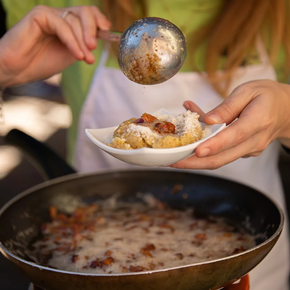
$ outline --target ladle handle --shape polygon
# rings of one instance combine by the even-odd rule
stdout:
[[[122,32],[110,31],[98,30],[97,33],[97,38],[102,39],[108,41],[115,42],[119,42],[121,38],[122,34]]]

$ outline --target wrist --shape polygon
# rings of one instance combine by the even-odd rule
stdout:
[[[1,63],[1,56],[0,59],[0,88],[7,87],[19,84],[22,82],[17,81],[17,77],[15,76],[14,76],[6,70],[4,69]]]
[[[0,39],[0,87],[6,87],[18,84],[18,77],[12,73],[14,72],[9,69],[9,65],[7,61],[7,57],[4,57],[7,55],[6,50],[10,49],[8,48],[10,47],[5,46],[5,35],[4,38]]]
[[[2,55],[3,55],[1,51],[1,39],[0,41],[0,88],[3,87],[9,86],[9,84],[11,81],[9,74],[6,70],[5,67],[4,61]]]

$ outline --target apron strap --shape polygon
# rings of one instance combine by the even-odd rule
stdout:
[[[270,60],[268,54],[268,53],[265,46],[262,38],[261,35],[258,35],[256,39],[256,46],[258,54],[262,64],[268,65],[270,64]]]
[[[91,82],[90,87],[88,91],[88,95],[89,95],[92,89],[92,87],[102,70],[105,66],[107,62],[109,55],[109,49],[107,45],[105,43],[105,46],[102,52],[99,63],[94,72]],[[84,106],[87,101],[87,97],[86,100],[83,106],[84,108]]]
[[[105,67],[106,64],[109,56],[109,48],[107,44],[105,44],[105,46],[103,50],[102,51],[102,52],[99,63],[97,70],[99,70],[99,68],[101,68]]]

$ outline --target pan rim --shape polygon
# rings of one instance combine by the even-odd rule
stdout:
[[[105,274],[85,273],[62,270],[40,265],[26,260],[17,256],[11,252],[0,242],[0,250],[4,256],[8,255],[16,260],[25,264],[39,269],[40,270],[50,271],[63,274],[84,276],[97,277],[120,277],[153,274],[168,271],[178,270],[195,266],[199,266],[221,262],[225,260],[230,260],[243,255],[251,253],[253,251],[263,247],[270,243],[275,239],[278,239],[282,232],[285,220],[285,215],[281,207],[277,202],[260,190],[242,183],[233,180],[207,174],[197,173],[189,171],[181,171],[177,169],[170,170],[160,169],[133,169],[135,170],[121,169],[115,170],[109,169],[111,170],[104,170],[96,172],[82,173],[76,173],[60,177],[40,183],[18,194],[7,202],[0,210],[0,218],[6,210],[13,204],[22,198],[36,191],[46,187],[49,185],[53,185],[73,179],[91,176],[98,174],[104,174],[113,173],[117,174],[121,173],[130,172],[134,173],[137,172],[177,172],[211,177],[214,179],[225,180],[233,183],[237,183],[244,187],[257,191],[272,202],[276,207],[280,215],[281,219],[278,227],[274,234],[270,238],[258,245],[241,253],[217,259],[191,264],[162,269],[141,272],[125,273]]]

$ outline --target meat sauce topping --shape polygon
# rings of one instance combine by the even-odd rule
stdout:
[[[121,123],[114,131],[112,141],[108,145],[115,148],[128,150],[137,149],[145,147],[158,148],[172,148],[187,145],[196,142],[202,138],[207,137],[211,130],[206,126],[204,128],[198,120],[199,114],[189,111],[187,111],[178,115],[159,115],[158,118],[148,113],[143,113],[140,118],[132,118]]]
[[[175,125],[170,122],[158,120],[157,118],[147,113],[145,113],[141,116],[142,117],[133,122],[135,123],[144,126],[150,127],[150,129],[159,133],[160,134],[174,134],[175,132]]]

